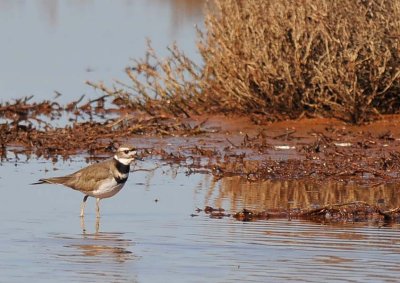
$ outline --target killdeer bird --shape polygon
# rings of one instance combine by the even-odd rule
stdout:
[[[96,213],[97,217],[100,217],[99,203],[101,199],[112,197],[121,190],[128,178],[131,163],[136,159],[136,151],[134,147],[124,146],[120,146],[117,150],[113,158],[108,160],[90,165],[74,173],[65,176],[42,179],[31,185],[42,184],[61,184],[81,192],[85,195],[82,202],[80,216],[83,218],[86,201],[89,196],[96,198]]]

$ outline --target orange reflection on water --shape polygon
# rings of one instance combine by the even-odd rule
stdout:
[[[206,204],[211,206],[220,207],[228,205],[231,211],[237,211],[243,208],[262,210],[266,209],[277,208],[283,209],[288,208],[311,208],[330,204],[345,203],[357,201],[363,201],[371,205],[379,205],[383,208],[393,208],[400,207],[400,198],[398,192],[398,185],[394,184],[385,184],[368,187],[354,184],[347,184],[343,182],[335,182],[331,181],[320,183],[309,181],[295,180],[279,181],[265,180],[267,181],[250,182],[239,177],[232,177],[228,178],[224,178],[218,182],[210,182],[209,189],[206,199]]]

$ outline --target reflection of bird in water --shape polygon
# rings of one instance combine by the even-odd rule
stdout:
[[[83,230],[82,237],[75,238],[68,236],[56,238],[63,240],[62,246],[69,249],[63,254],[59,254],[59,256],[65,259],[69,262],[84,263],[103,262],[112,266],[113,263],[122,263],[134,259],[135,257],[129,249],[133,244],[132,240],[123,238],[124,233],[103,232],[99,232],[99,218],[96,219],[95,226],[95,233],[87,233],[83,217],[81,220],[81,225]]]
[[[61,184],[81,192],[85,195],[82,203],[80,216],[84,217],[84,210],[86,201],[89,196],[96,198],[96,211],[97,217],[100,217],[99,204],[100,199],[111,197],[113,196],[121,190],[128,178],[131,163],[136,159],[136,152],[135,148],[127,146],[120,146],[117,150],[113,158],[108,160],[90,165],[76,172],[66,176],[41,179],[35,184]]]

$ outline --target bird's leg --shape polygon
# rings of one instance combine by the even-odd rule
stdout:
[[[100,198],[97,198],[96,201],[96,217],[99,218],[100,218],[100,210],[99,206]]]
[[[98,217],[96,217],[95,228],[95,233],[98,234],[99,232],[100,222],[100,218]]]
[[[86,234],[86,230],[85,225],[84,217],[82,217],[81,216],[80,221],[82,232],[82,234],[86,235],[84,234]]]
[[[82,202],[81,207],[80,217],[84,217],[84,211],[87,199],[89,196],[87,195],[85,195]]]

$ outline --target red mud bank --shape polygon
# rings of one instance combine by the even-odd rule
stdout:
[[[0,148],[2,161],[6,161],[10,153],[34,155],[50,159],[65,158],[78,154],[88,154],[92,156],[110,155],[116,143],[129,142],[134,144],[141,150],[143,158],[160,158],[168,162],[177,163],[188,168],[188,174],[199,172],[211,173],[218,178],[229,176],[240,176],[248,180],[281,179],[345,180],[372,184],[399,181],[400,153],[400,115],[383,116],[380,120],[359,126],[347,124],[338,120],[321,118],[295,120],[276,122],[263,122],[254,117],[210,116],[199,116],[188,119],[177,118],[164,115],[151,116],[145,113],[128,111],[120,107],[115,109],[104,109],[104,100],[100,98],[78,107],[79,100],[61,108],[58,104],[49,102],[30,104],[26,101],[0,106]],[[66,112],[69,118],[64,127],[53,127],[54,120],[59,120]]]
[[[296,179],[307,178],[319,180],[331,179],[338,180],[350,180],[358,182],[395,182],[399,181],[400,151],[400,133],[398,125],[400,121],[400,116],[388,116],[379,121],[361,126],[354,126],[332,119],[307,119],[260,124],[256,125],[247,118],[239,117],[198,117],[192,125],[201,125],[200,134],[174,137],[153,138],[133,137],[134,142],[142,146],[146,143],[150,145],[152,152],[161,156],[165,159],[182,163],[194,172],[198,170],[207,170],[217,177],[232,176],[241,176],[249,180],[272,179]]]

